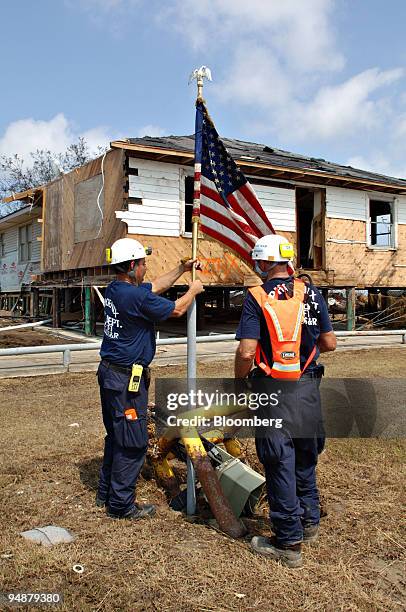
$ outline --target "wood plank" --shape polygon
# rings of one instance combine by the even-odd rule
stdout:
[[[61,178],[48,185],[44,190],[45,194],[45,206],[43,210],[43,264],[44,270],[50,271],[61,269],[62,263],[61,251],[59,243],[62,227],[61,213],[62,205],[63,179]]]
[[[170,215],[166,213],[163,214],[158,212],[154,213],[149,211],[144,212],[140,212],[132,212],[123,216],[120,213],[120,218],[134,224],[140,223],[146,227],[160,227],[162,226],[157,224],[163,224],[162,227],[175,225],[179,228],[179,214],[172,214]],[[162,219],[166,219],[163,222]]]
[[[180,211],[179,207],[167,206],[157,206],[145,203],[151,201],[145,201],[145,200],[141,203],[128,203],[128,213],[134,213],[138,214],[141,212],[145,212],[150,214],[154,214],[163,215],[171,217],[180,217]],[[132,218],[129,215],[128,218]]]
[[[143,188],[145,189],[153,187],[162,190],[162,188],[167,188],[179,191],[179,176],[175,179],[168,178],[164,177],[159,178],[148,176],[139,175],[137,176],[129,176],[128,179],[129,186],[132,188]]]
[[[137,169],[140,176],[150,176],[158,178],[165,178],[167,177],[176,179],[179,175],[179,169],[177,165],[163,162],[158,162],[154,160],[148,160],[140,158],[128,157],[128,163],[129,169]]]
[[[160,193],[149,191],[134,191],[130,190],[128,193],[128,198],[138,198],[150,200],[158,200],[161,202],[179,202],[179,196],[175,195],[176,194],[171,195],[167,193],[160,194]]]
[[[179,237],[180,234],[179,229],[165,227],[164,229],[158,228],[142,228],[138,225],[128,225],[128,233],[137,233],[146,236],[159,236],[164,237],[168,236]]]

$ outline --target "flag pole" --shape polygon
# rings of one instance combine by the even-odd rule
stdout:
[[[197,346],[196,341],[197,331],[197,309],[196,298],[194,298],[192,303],[187,312],[187,369],[188,393],[190,398],[197,376]],[[201,160],[197,159],[195,154],[194,177],[194,191],[192,221],[192,259],[197,259],[200,201],[200,188]],[[187,515],[194,515],[196,510],[196,483],[195,470],[191,459],[188,454],[187,459]],[[193,72],[189,81],[196,79],[197,83],[197,97],[196,104],[203,99],[203,92],[204,78],[211,80],[211,75],[209,70],[203,67]],[[196,114],[195,135],[195,139],[201,136],[201,117]],[[192,267],[192,281],[196,280],[196,269]],[[195,153],[197,148],[195,145]]]

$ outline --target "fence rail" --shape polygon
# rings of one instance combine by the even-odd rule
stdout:
[[[62,365],[68,369],[71,362],[71,356],[72,352],[83,351],[95,351],[100,349],[101,345],[101,341],[84,343],[53,345],[46,345],[30,347],[21,347],[0,349],[0,357],[9,356],[16,356],[37,354],[58,353],[62,353]],[[406,344],[406,329],[394,330],[377,331],[373,330],[359,331],[339,331],[335,332],[337,337],[390,336],[401,336],[401,344]],[[200,336],[196,339],[197,343],[218,342],[231,341],[235,340],[235,334],[210,334],[212,335]],[[179,337],[175,338],[160,338],[155,341],[158,346],[167,345],[178,345],[182,344],[186,345],[187,341],[187,337]]]

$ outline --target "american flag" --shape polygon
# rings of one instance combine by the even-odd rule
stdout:
[[[198,101],[196,107],[195,154],[195,183],[193,216],[200,218],[200,230],[209,236],[223,243],[251,265],[252,261],[250,254],[258,238],[275,232],[252,187],[225,147],[219,136],[203,102]]]

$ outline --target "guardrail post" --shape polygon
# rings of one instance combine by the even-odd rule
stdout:
[[[71,352],[69,349],[65,349],[63,352],[63,364],[67,369],[69,372],[69,368],[71,357]]]

